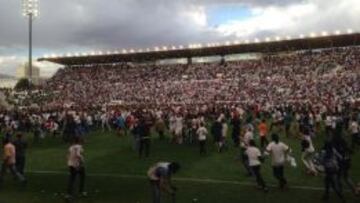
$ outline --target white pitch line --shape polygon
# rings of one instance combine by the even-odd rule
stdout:
[[[173,180],[183,182],[188,182],[205,183],[224,184],[228,184],[246,186],[256,186],[256,184],[251,182],[242,181],[242,182],[238,181],[222,180],[216,179],[212,179],[190,178],[173,178]],[[123,174],[105,173],[87,173],[86,175],[91,177],[109,177],[114,178],[143,179],[147,179],[147,177],[146,176],[136,175]],[[323,191],[323,187],[303,186],[297,186],[296,185],[288,187],[291,189],[305,190],[318,191]],[[69,173],[62,171],[29,171],[26,173],[35,174],[45,174],[62,175],[66,175]],[[279,187],[276,185],[268,185],[271,187]]]

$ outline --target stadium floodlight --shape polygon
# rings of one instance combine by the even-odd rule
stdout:
[[[171,47],[172,50],[176,50],[176,47],[174,46]]]
[[[131,50],[128,52],[133,53],[136,51],[134,49],[129,49]]]
[[[339,30],[337,30],[333,33],[336,35],[340,35],[341,33],[341,31]]]
[[[167,46],[163,46],[162,49],[166,51],[167,50]]]
[[[301,39],[305,38],[305,35],[304,34],[300,34],[299,37]]]
[[[138,49],[137,53],[138,52],[139,53],[143,52],[143,49]]]
[[[251,41],[247,39],[243,42],[245,42],[245,44],[251,43],[249,42]]]
[[[291,36],[287,35],[289,36],[286,36],[286,40],[291,40],[292,39]]]
[[[234,39],[233,44],[239,44],[241,43],[237,40],[235,40]]]
[[[107,51],[106,53],[107,55],[111,55],[113,53],[111,51]]]
[[[67,53],[66,56],[67,57],[72,57],[72,54],[71,53]]]
[[[29,57],[28,61],[29,73],[29,80],[31,83],[32,79],[32,24],[34,19],[39,16],[38,1],[39,0],[22,0],[22,8],[23,16],[28,18],[29,20]]]
[[[328,32],[327,31],[323,31],[321,34],[321,36],[326,37],[324,36],[328,36]]]
[[[126,54],[127,52],[126,48],[125,50],[124,48],[122,51],[123,54]]]
[[[146,51],[149,52],[150,52],[150,48],[146,48]]]
[[[353,32],[353,30],[351,29],[347,29],[347,33],[350,34],[354,33]]]
[[[281,39],[281,37],[280,36],[276,36],[275,39],[276,41],[280,41]]]
[[[261,41],[257,38],[255,38],[254,41],[255,43],[259,43]]]
[[[265,40],[266,42],[270,42],[272,40],[268,37],[266,37]]]
[[[119,52],[120,51],[116,50],[112,53],[115,54],[119,54]]]
[[[318,37],[316,36],[318,35],[314,32],[312,32],[308,35],[312,38]]]
[[[51,54],[51,58],[57,58],[57,55],[55,54]]]
[[[48,54],[44,54],[43,57],[44,58],[48,58],[49,57]]]
[[[154,47],[154,51],[159,51],[159,47],[155,46],[157,47]]]
[[[80,55],[80,54],[76,52],[74,55],[75,57],[79,57]]]
[[[226,41],[225,44],[227,46],[231,45],[230,41]]]
[[[184,49],[184,46],[183,45],[179,45],[179,49]]]
[[[91,51],[90,54],[91,55],[93,56],[97,54],[96,53],[95,51]]]

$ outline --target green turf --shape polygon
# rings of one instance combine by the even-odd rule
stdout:
[[[199,155],[197,146],[171,144],[167,141],[159,141],[155,135],[152,141],[150,158],[139,159],[137,153],[132,150],[132,137],[119,137],[112,133],[93,132],[87,136],[85,146],[86,168],[88,175],[86,183],[90,196],[85,199],[77,199],[76,202],[109,202],[140,203],[151,202],[149,183],[144,176],[149,166],[158,161],[179,161],[182,166],[181,171],[174,177],[182,180],[174,181],[179,189],[177,202],[191,202],[195,197],[200,202],[239,202],[243,201],[258,202],[321,202],[322,191],[291,188],[286,191],[281,191],[275,187],[270,189],[269,193],[265,194],[257,190],[254,185],[246,185],[255,182],[253,178],[244,177],[245,172],[238,158],[239,153],[238,149],[230,147],[228,151],[220,154],[216,152],[214,145],[209,141],[207,145],[209,153],[203,157]],[[65,202],[60,194],[66,191],[67,178],[66,155],[68,145],[64,143],[59,139],[49,137],[36,144],[31,144],[27,156],[28,185],[24,188],[20,186],[8,175],[0,192],[0,203],[22,203]],[[293,138],[289,139],[283,138],[283,141],[290,145],[298,162],[298,168],[286,167],[286,174],[290,186],[322,187],[323,182],[322,177],[311,177],[304,174],[302,163],[300,163],[300,141]],[[267,159],[262,169],[264,178],[268,184],[274,185],[277,183],[272,176],[269,159]],[[360,157],[358,152],[353,158],[353,166],[351,173],[356,180],[360,180]],[[245,186],[226,182],[215,183],[209,182],[185,181],[181,178],[224,180],[246,183]],[[360,200],[354,198],[351,192],[346,192],[348,202],[355,202]],[[55,171],[57,174],[47,174],[31,173],[38,171]],[[139,178],[129,178],[119,177],[122,175],[131,175],[142,176]],[[318,149],[323,138],[319,136],[315,141]],[[338,202],[336,196],[332,194],[333,202]],[[169,202],[169,198],[164,197],[165,202]],[[111,177],[112,173],[116,177]]]

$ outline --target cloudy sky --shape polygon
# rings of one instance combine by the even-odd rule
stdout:
[[[34,57],[41,57],[46,54],[60,54],[82,52],[145,48],[157,46],[186,45],[194,43],[224,42],[230,40],[239,40],[290,35],[295,36],[316,32],[352,29],[356,31],[360,30],[360,0],[40,0],[40,17],[34,21]],[[22,15],[21,0],[0,0],[0,73],[14,75],[17,66],[25,62],[27,54],[27,21]],[[42,63],[37,65],[41,67],[42,76],[49,76],[55,71],[58,65]]]

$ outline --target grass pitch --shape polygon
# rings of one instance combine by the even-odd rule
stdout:
[[[178,187],[177,202],[186,203],[197,202],[201,203],[266,202],[273,202],[280,203],[284,202],[300,203],[321,202],[323,181],[323,176],[314,177],[306,175],[300,159],[300,141],[295,138],[282,138],[293,150],[293,154],[299,163],[297,168],[286,167],[285,174],[289,182],[289,189],[281,191],[276,187],[277,181],[273,178],[269,158],[263,163],[262,171],[264,178],[268,185],[272,186],[269,193],[265,194],[256,188],[254,178],[245,176],[245,171],[239,159],[239,150],[233,147],[230,138],[228,142],[230,146],[228,150],[222,153],[218,153],[210,138],[207,144],[208,155],[199,155],[197,145],[178,145],[170,144],[168,140],[160,141],[155,134],[152,140],[150,158],[139,159],[138,154],[132,149],[133,141],[131,136],[117,137],[114,132],[106,133],[96,131],[87,135],[86,142],[84,146],[85,152],[87,178],[86,183],[86,189],[90,195],[86,198],[77,198],[74,202],[85,203],[144,203],[151,202],[150,184],[146,178],[146,171],[152,164],[158,161],[178,161],[182,167],[178,174],[174,175],[174,182]],[[57,203],[65,202],[63,195],[66,190],[68,174],[66,163],[66,156],[68,145],[63,143],[61,139],[48,137],[33,145],[29,136],[30,145],[27,154],[27,169],[28,184],[25,188],[21,186],[8,174],[0,191],[0,203]],[[358,151],[353,157],[353,164],[351,175],[356,181],[360,181],[360,155]],[[348,202],[360,202],[360,200],[347,191],[346,195]],[[321,147],[323,137],[319,136],[314,140],[317,150]],[[332,193],[330,202],[339,202],[338,198]],[[170,197],[164,195],[163,202],[170,202]]]

